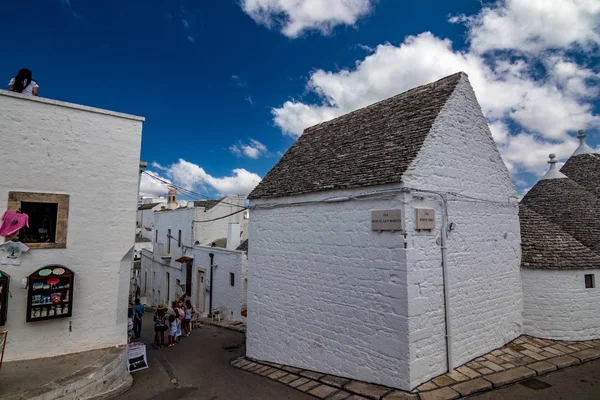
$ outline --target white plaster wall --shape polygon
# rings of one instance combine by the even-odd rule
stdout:
[[[51,356],[117,345],[126,344],[128,288],[134,241],[142,119],[95,109],[0,91],[0,133],[4,142],[0,149],[3,177],[0,181],[0,215],[6,210],[9,191],[51,192],[70,195],[67,249],[32,249],[24,255],[20,266],[0,266],[2,270],[11,276],[11,295],[8,304],[8,321],[4,328],[10,330],[4,361]],[[62,264],[75,272],[72,318],[26,323],[26,290],[20,288],[20,280],[47,264]],[[98,202],[97,199],[117,192],[120,202]],[[73,323],[69,332],[69,321]]]
[[[154,214],[156,210],[161,210],[162,207],[166,207],[166,204],[159,204],[152,209],[138,210],[136,216],[136,222],[137,232],[140,232],[141,236],[151,240],[153,240],[154,236]]]
[[[522,333],[522,290],[520,274],[520,232],[516,191],[471,88],[464,75],[451,98],[440,113],[418,156],[402,179],[407,187],[440,192],[454,192],[471,198],[448,195],[448,221],[456,225],[447,238],[450,300],[451,330],[455,366],[503,345]],[[414,235],[408,254],[409,310],[410,320],[411,388],[447,370],[444,325],[441,249],[430,251],[440,234],[439,230],[435,233]],[[436,208],[436,228],[441,228],[441,200],[437,195],[423,194],[424,202]],[[408,225],[415,216],[412,212],[407,215]],[[414,198],[412,207],[418,207],[420,200]]]
[[[550,339],[574,341],[600,339],[600,289],[598,285],[600,281],[600,269],[584,270],[550,270],[528,269],[521,269],[524,292],[524,334]],[[584,274],[595,274],[596,288],[585,288]]]
[[[245,256],[241,251],[221,249],[201,246],[196,246],[192,251],[194,259],[194,268],[192,288],[192,299],[196,299],[196,290],[198,289],[197,274],[198,269],[201,268],[206,271],[206,287],[209,288],[211,279],[210,272],[210,253],[214,254],[214,264],[217,266],[213,268],[214,273],[213,280],[213,309],[220,308],[222,311],[222,317],[234,320],[243,320],[241,313],[241,308],[243,300],[243,293],[242,268]],[[232,288],[230,284],[230,273],[235,273],[235,284]],[[209,298],[208,293],[205,298],[206,310],[208,313]]]
[[[210,271],[210,253],[214,253],[214,262],[216,266],[214,270],[213,293],[213,309],[222,308],[222,318],[238,320],[244,319],[241,315],[241,308],[245,300],[243,277],[244,253],[240,251],[200,246],[196,246],[192,249],[185,249],[185,255],[193,259],[191,300],[194,305],[199,287],[198,276],[198,270],[205,270],[205,310],[208,314],[210,296],[208,291],[211,278]],[[145,279],[144,274],[148,275],[146,293],[148,305],[155,306],[162,304],[170,304],[176,297],[176,283],[178,278],[182,284],[187,284],[186,267],[174,260],[184,254],[182,250],[173,250],[174,254],[171,259],[163,259],[158,253],[154,254],[146,250],[142,250],[141,271],[141,280]],[[235,274],[235,285],[231,287],[229,275],[230,271]],[[169,273],[169,290],[167,290],[167,273]]]
[[[324,203],[268,209],[253,208],[249,235],[247,355],[252,358],[294,366],[396,387],[408,388],[409,384],[408,362],[409,358],[406,270],[406,254],[402,233],[376,232],[371,231],[371,211],[381,209],[401,209],[403,194],[391,199],[375,199],[336,203]],[[321,200],[328,197],[355,195],[373,190],[400,187],[394,186],[303,195],[270,200],[266,199],[251,200],[251,207],[266,204]]]
[[[208,222],[194,222],[195,240],[199,241],[200,245],[209,245],[216,239],[227,237],[227,232],[229,223],[239,223],[242,235],[241,241],[245,240],[248,235],[248,220],[244,218],[244,212],[240,212],[225,218]],[[207,211],[202,207],[196,208],[195,221],[207,221],[223,217],[241,210],[244,205],[245,200],[244,196],[227,196],[224,200]]]
[[[155,235],[152,240],[157,243],[163,245],[165,250],[167,249],[168,238],[167,237],[168,229],[171,229],[171,236],[175,239],[171,239],[171,248],[174,258],[178,258],[182,249],[178,247],[178,231],[182,230],[182,245],[188,246],[192,246],[194,237],[192,230],[192,223],[196,211],[192,208],[182,208],[174,210],[157,212],[154,213],[154,223]],[[158,230],[158,241],[156,242],[156,233]]]

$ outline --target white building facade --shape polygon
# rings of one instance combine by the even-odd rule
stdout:
[[[0,215],[6,210],[55,209],[55,213],[40,216],[29,214],[30,227],[28,232],[42,232],[51,239],[26,244],[31,249],[22,255],[20,265],[0,265],[1,274],[10,276],[10,297],[7,304],[5,329],[9,331],[4,361],[38,358],[122,345],[127,343],[127,315],[129,280],[133,254],[141,136],[143,118],[74,104],[0,91],[0,131],[5,142],[0,149],[3,177],[0,183]],[[66,298],[71,306],[72,317],[26,322],[33,314],[27,304],[31,293],[27,278],[41,269],[51,265],[52,274],[66,268],[74,273],[73,286],[69,288]],[[105,198],[108,194],[119,196],[119,202],[97,202],[97,198]]]
[[[600,339],[600,290],[596,283],[600,276],[600,155],[585,143],[586,133],[579,131],[580,146],[558,172],[554,154],[550,155],[550,170],[524,197],[521,203],[522,271],[524,302],[524,333],[543,338],[573,341]]]
[[[242,309],[245,304],[245,290],[247,283],[247,260],[246,251],[236,250],[247,236],[247,212],[244,208],[244,196],[229,196],[220,200],[188,202],[188,206],[154,213],[155,218],[154,227],[153,251],[142,250],[140,277],[141,293],[148,305],[170,304],[174,300],[184,294],[188,296],[199,313],[206,315],[214,311],[220,312],[223,318],[243,320]],[[212,246],[225,244],[226,248]]]
[[[307,130],[250,195],[251,222],[250,227],[247,357],[410,390],[429,379],[512,340],[523,333],[518,196],[465,74],[456,74]],[[326,148],[328,155],[313,150]],[[360,142],[351,138],[360,134]]]

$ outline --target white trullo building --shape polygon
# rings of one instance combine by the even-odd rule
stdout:
[[[524,300],[524,333],[538,337],[565,340],[585,340],[600,338],[600,291],[596,286],[596,280],[600,273],[600,155],[586,144],[584,131],[580,131],[580,146],[558,172],[555,157],[551,153],[550,170],[524,197],[521,203],[522,273]]]
[[[253,220],[249,227],[249,268],[247,357],[274,362],[409,390],[423,382],[511,340],[523,333],[518,196],[465,73],[458,73],[307,129],[249,196]]]

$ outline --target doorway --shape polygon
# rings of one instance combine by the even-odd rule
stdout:
[[[205,314],[205,271],[198,270],[197,280],[196,303],[196,308],[200,314]]]

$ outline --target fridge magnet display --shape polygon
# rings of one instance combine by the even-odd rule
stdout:
[[[29,276],[29,285],[27,311],[26,320],[30,322],[68,317],[72,316],[74,273],[64,267],[52,268],[57,266],[50,266],[41,269]],[[58,274],[53,273],[58,270]]]
[[[10,277],[6,274],[0,270],[0,326],[5,325],[7,320],[7,306],[9,289],[9,285]]]

